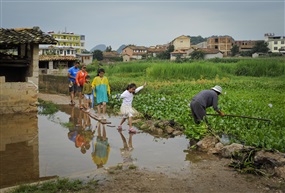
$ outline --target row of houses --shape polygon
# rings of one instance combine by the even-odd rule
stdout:
[[[258,41],[264,41],[268,43],[268,47],[271,53],[285,53],[285,36],[276,36],[273,34],[265,34],[265,40],[235,40],[230,36],[213,36],[208,38],[207,41],[194,45],[191,44],[191,37],[189,36],[182,35],[172,40],[169,44],[150,47],[149,48],[142,46],[128,46],[124,48],[122,52],[123,60],[126,61],[141,59],[146,56],[154,56],[167,50],[170,45],[174,46],[174,51],[170,53],[170,60],[176,60],[177,57],[186,58],[194,51],[196,50],[204,52],[205,56],[205,59],[214,58],[218,57],[219,58],[229,56],[231,55],[231,50],[235,44],[239,47],[239,52],[251,51]]]

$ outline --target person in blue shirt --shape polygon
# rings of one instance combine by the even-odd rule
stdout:
[[[76,75],[79,70],[79,67],[80,63],[78,62],[76,62],[74,66],[68,69],[68,73],[69,85],[69,89],[71,100],[70,105],[75,105],[74,96],[75,98],[75,93],[77,92]],[[80,95],[79,97],[81,97]]]

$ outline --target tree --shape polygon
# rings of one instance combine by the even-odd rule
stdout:
[[[95,59],[99,61],[103,60],[103,52],[100,50],[94,50],[93,53],[93,59]]]
[[[111,52],[112,51],[112,47],[110,46],[108,46],[105,51],[107,52]]]
[[[268,53],[269,49],[268,47],[268,43],[264,41],[257,41],[255,45],[252,49],[252,53],[258,53],[256,52],[264,53]]]
[[[238,52],[239,54],[239,47],[236,45],[234,45],[231,49],[231,56],[235,56]]]
[[[197,60],[204,59],[205,53],[202,51],[196,50],[194,51],[190,54],[191,58]]]
[[[167,50],[157,55],[158,58],[161,59],[170,59],[170,53],[174,51],[174,46],[172,45],[170,45]]]

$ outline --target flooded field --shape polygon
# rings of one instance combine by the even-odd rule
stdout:
[[[29,182],[56,176],[64,177],[78,173],[89,173],[96,170],[101,170],[118,164],[135,165],[136,167],[162,171],[180,171],[188,167],[191,162],[192,157],[195,162],[195,156],[189,156],[188,148],[189,144],[188,140],[183,136],[168,139],[156,138],[146,133],[140,132],[136,134],[129,134],[126,122],[121,133],[117,130],[121,117],[109,115],[107,119],[111,124],[102,125],[77,108],[66,105],[61,105],[59,111],[53,115],[20,114],[5,115],[1,116],[1,123],[0,132],[1,140],[0,144],[1,188],[7,187],[24,182]]]

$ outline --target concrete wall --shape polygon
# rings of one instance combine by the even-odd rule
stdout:
[[[35,111],[34,113],[18,114],[6,114],[0,116],[0,134],[1,138],[0,143],[0,165],[1,167],[0,184],[1,187],[6,187],[14,185],[17,183],[26,182],[33,180],[39,179],[39,158],[38,135],[38,121],[37,114]]]
[[[39,75],[39,91],[45,93],[49,93],[53,94],[56,93],[65,94],[69,94],[69,89],[68,85],[69,81],[68,80],[67,75],[62,76],[50,75]]]
[[[36,104],[38,99],[37,100],[37,96],[38,90],[37,85],[32,82],[5,82],[5,77],[3,76],[1,77],[0,78],[0,114],[19,113],[37,112],[37,108]]]

